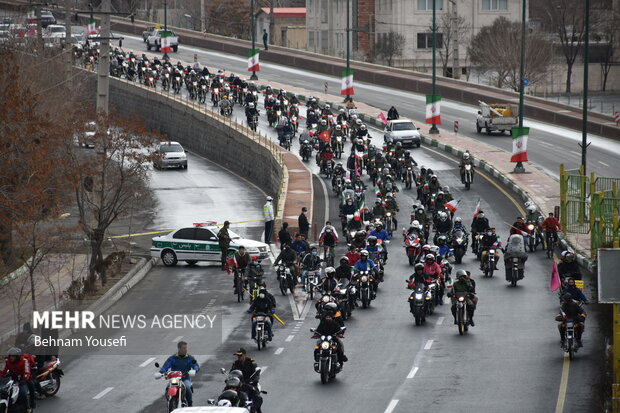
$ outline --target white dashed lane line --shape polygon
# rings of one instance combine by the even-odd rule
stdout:
[[[96,400],[100,399],[106,395],[107,394],[115,388],[113,387],[108,387],[93,397],[94,400]]]
[[[144,367],[150,364],[156,359],[155,357],[151,357],[139,365],[139,367]]]
[[[424,347],[424,350],[430,350],[433,344],[434,340],[428,340]]]
[[[411,379],[415,376],[419,369],[418,367],[414,366],[411,370],[407,376],[407,379]]]
[[[285,350],[283,349],[285,348],[281,347],[277,349],[276,349],[274,353],[276,355],[282,354],[281,353]]]
[[[391,401],[385,410],[384,413],[392,413],[394,410],[399,401],[400,400],[395,399],[393,400],[391,400]]]

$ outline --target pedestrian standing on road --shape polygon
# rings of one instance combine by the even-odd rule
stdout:
[[[267,245],[271,243],[271,236],[273,232],[274,224],[274,214],[273,207],[272,203],[273,199],[271,196],[267,196],[266,200],[267,200],[263,208],[263,212],[265,223],[265,230],[264,241]]]
[[[299,216],[298,221],[299,232],[307,238],[310,225],[309,224],[307,216],[307,211],[308,211],[306,207],[303,207]]]
[[[230,224],[229,221],[225,221],[223,226],[218,233],[218,241],[221,252],[221,268],[224,272],[226,269],[226,261],[227,255],[231,240],[228,230]]]
[[[288,233],[288,228],[289,224],[286,222],[284,222],[281,229],[278,234],[278,238],[280,243],[280,247],[282,251],[284,245],[288,244],[289,246],[292,242],[292,238],[289,232]]]
[[[264,49],[267,50],[268,50],[268,36],[269,36],[266,30],[267,29],[263,29],[263,37]]]

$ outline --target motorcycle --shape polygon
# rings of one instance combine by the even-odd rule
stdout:
[[[407,279],[405,280],[408,284],[408,288],[413,290],[408,300],[410,307],[410,311],[415,320],[415,325],[418,326],[425,323],[429,305],[432,305],[432,299],[431,292],[418,285],[414,286]]]
[[[315,372],[320,373],[321,381],[324,385],[331,379],[335,378],[338,373],[342,370],[342,366],[338,364],[337,355],[337,350],[338,342],[331,336],[319,335],[314,328],[309,330],[313,333],[312,339],[318,339],[314,354],[314,368]],[[344,338],[344,333],[347,327],[342,327],[340,331],[337,335],[340,338]]]
[[[459,335],[463,335],[464,333],[468,331],[469,321],[469,313],[467,308],[468,306],[466,298],[467,294],[465,293],[456,293],[456,318]]]
[[[403,175],[404,175],[404,181],[406,189],[411,189],[413,185],[414,180],[413,175],[414,177],[413,168],[409,165],[406,170]]]
[[[472,252],[478,257],[479,248],[480,242],[482,239],[484,235],[482,234],[475,234],[477,235],[472,235]]]
[[[207,405],[212,406],[246,407],[244,408],[248,411],[254,413],[257,411],[255,406],[257,400],[261,394],[268,394],[268,392],[263,390],[259,382],[260,379],[261,367],[257,367],[246,383],[243,379],[244,390],[249,399],[244,406],[238,405],[239,398],[237,392],[231,389],[224,389],[217,399],[207,399]],[[226,376],[225,383],[227,384],[231,376],[223,367],[219,371]],[[230,402],[230,406],[227,402],[226,401]]]
[[[313,300],[314,295],[314,291],[318,283],[318,270],[308,270],[306,276],[306,281],[305,285],[306,291],[309,296],[310,300]]]
[[[452,249],[454,258],[456,264],[461,264],[463,256],[466,254],[468,240],[467,236],[462,230],[458,230],[453,233],[452,242]]]
[[[165,397],[168,409],[168,413],[172,412],[178,408],[188,407],[185,385],[183,379],[183,373],[180,371],[169,371],[163,374],[158,372],[155,373],[155,379],[163,378],[168,381],[165,391]],[[190,370],[190,377],[195,374],[195,370]],[[156,362],[154,367],[158,368],[161,366]]]
[[[353,309],[355,308],[355,297],[356,291],[354,286],[347,280],[342,280],[337,286],[334,290],[333,293],[339,305],[340,311],[344,320],[346,320],[351,317]]]
[[[280,289],[282,295],[287,295],[286,291],[289,290],[294,295],[295,284],[296,284],[290,268],[281,263],[278,266],[276,271]]]
[[[26,406],[19,401],[19,381],[11,377],[5,377],[0,379],[0,411],[8,413],[11,412],[26,412]]]
[[[268,335],[266,329],[267,315],[263,313],[255,313],[252,317],[252,321],[256,323],[256,334],[255,339],[259,352],[263,348],[265,348],[268,340]]]
[[[219,105],[220,99],[220,92],[218,87],[214,87],[211,92],[211,98],[213,106],[217,107]]]
[[[415,263],[416,257],[420,254],[421,250],[420,239],[416,234],[405,235],[405,251],[408,258],[409,265],[414,265]],[[405,229],[402,230],[405,232]]]
[[[514,257],[509,260],[510,262],[510,270],[506,276],[506,281],[509,281],[514,288],[517,284],[518,280],[523,279],[524,263],[518,257]]]
[[[469,190],[473,181],[473,174],[472,165],[468,164],[464,166],[464,179],[465,187],[468,191]]]
[[[492,277],[495,269],[495,260],[496,244],[494,244],[488,251],[486,255],[486,259],[483,265],[483,269],[485,277]]]
[[[448,244],[448,234],[439,234],[437,237],[437,245],[439,249],[437,257],[437,261],[441,261],[444,259],[446,259],[452,255],[452,252],[449,245]]]
[[[250,120],[249,125],[250,129],[254,131],[255,132],[257,131],[258,121],[258,115],[254,114]]]
[[[373,275],[368,271],[360,271],[356,277],[358,297],[362,304],[362,308],[366,308],[370,306],[371,301],[375,298],[375,291],[373,285],[375,282]]]
[[[392,214],[394,214],[390,211],[386,213],[384,219],[385,228],[391,237],[394,229],[394,222]]]
[[[526,226],[529,233],[528,242],[524,244],[532,252],[536,251],[538,246],[541,241],[541,236],[538,227],[537,223],[531,221],[527,221]]]
[[[333,182],[332,188],[335,194],[340,194],[344,188],[344,177],[341,175],[336,175]]]
[[[198,92],[198,98],[200,103],[205,103],[207,94],[207,86],[206,84],[202,84],[199,89]]]
[[[36,376],[36,380],[39,386],[35,386],[35,388],[40,387],[41,392],[37,391],[35,396],[38,398],[51,397],[58,393],[61,383],[61,377],[65,374],[60,367],[61,363],[59,358],[56,358],[56,360],[50,361],[43,365],[40,373]]]

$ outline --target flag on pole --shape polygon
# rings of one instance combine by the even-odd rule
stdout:
[[[26,15],[27,20],[32,20],[36,19],[35,9],[34,8],[30,8],[27,13],[27,17]]]
[[[477,203],[473,217],[475,219],[478,215],[479,214],[481,209],[480,206],[480,199],[479,197]]]
[[[441,95],[434,95],[430,94],[426,96],[426,123],[431,124],[441,124],[440,115],[440,109]]]
[[[363,198],[361,201],[360,199],[360,203],[356,212],[358,215],[362,216],[363,214],[363,212],[362,211],[365,205],[365,202]]]
[[[89,35],[97,34],[96,24],[96,20],[90,18],[86,26],[86,34]]]
[[[330,131],[328,130],[324,130],[326,131],[322,131],[319,135],[319,139],[323,141],[323,142],[330,143]]]
[[[388,123],[387,119],[383,113],[381,113],[383,112],[379,113],[378,118],[384,123],[382,124],[386,124]]]
[[[255,72],[260,70],[259,67],[259,49],[252,49],[248,51],[248,71],[250,71]]]
[[[560,288],[561,283],[558,270],[557,265],[555,261],[553,261],[552,274],[550,284],[550,288],[552,292],[558,290],[556,289]]]
[[[354,95],[353,84],[353,75],[354,71],[351,69],[346,69],[342,71],[341,96],[342,95]]]
[[[161,38],[160,51],[164,53],[172,53],[171,43],[170,39],[172,34],[168,31],[165,31],[161,32]]]
[[[520,128],[516,127],[512,129],[512,154],[510,162],[528,162],[527,153],[527,144],[529,132],[529,127],[524,127]]]
[[[457,211],[457,207],[460,202],[460,200],[453,200],[449,202],[444,204],[444,208],[445,207],[449,210],[454,213]]]

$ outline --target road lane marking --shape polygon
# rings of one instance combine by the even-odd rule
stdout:
[[[432,345],[434,341],[435,340],[428,340],[425,345],[424,348],[424,350],[428,350],[431,349]]]
[[[284,341],[289,342],[293,340],[295,336],[293,335],[289,335],[286,339],[286,340]]]
[[[139,367],[144,367],[148,365],[153,362],[156,358],[154,357],[152,357],[148,359],[139,365]]]
[[[415,376],[419,369],[418,367],[414,366],[411,370],[407,376],[407,379],[411,379]]]
[[[568,381],[570,364],[570,360],[568,354],[564,355],[563,363],[562,372],[559,390],[556,406],[555,413],[563,413],[564,409],[564,405],[566,396]]]
[[[324,209],[325,217],[325,221],[330,220],[329,215],[329,196],[326,185],[325,184],[322,177],[318,174],[314,174],[317,178],[321,184],[323,191],[325,199],[325,211]]]
[[[274,353],[276,355],[282,354],[281,353],[285,350],[283,349],[285,348],[281,347],[277,349],[276,349]]]
[[[395,399],[393,400],[391,400],[391,401],[385,410],[384,413],[392,413],[394,410],[399,401],[400,400]]]
[[[573,153],[574,155],[581,156],[581,153],[578,152],[573,150],[569,150],[569,152]]]
[[[294,320],[298,320],[300,319],[300,315],[299,311],[297,307],[297,304],[294,298],[293,294],[289,294],[288,297],[291,308],[292,309],[293,317]]]
[[[178,342],[185,336],[180,336],[176,337],[176,338],[171,341],[173,342]]]
[[[610,165],[604,162],[600,161],[599,162],[599,163],[606,167],[610,167]]]
[[[436,323],[436,325],[441,325],[443,322],[445,318],[446,317],[439,317]]]
[[[102,398],[103,397],[108,393],[114,389],[114,387],[108,387],[95,396],[94,395],[93,399],[97,400]]]

